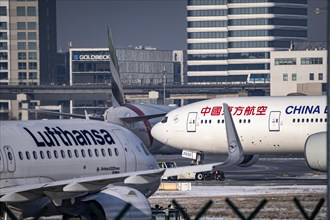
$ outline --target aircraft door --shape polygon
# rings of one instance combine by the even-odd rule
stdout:
[[[125,157],[125,171],[127,172],[132,171],[136,171],[137,167],[136,155],[135,154],[132,149],[132,147],[128,139],[122,131],[118,129],[114,129],[113,131],[118,138],[121,143],[122,144]]]
[[[4,146],[5,158],[6,156],[7,162],[7,166],[8,172],[14,172],[16,168],[15,159],[14,154],[12,148],[8,146]]]
[[[0,148],[0,172],[1,174],[4,170],[4,159]]]
[[[188,114],[187,123],[187,132],[196,132],[196,126],[197,112],[191,112]]]
[[[272,111],[271,113],[270,111],[269,122],[269,131],[280,131],[280,116],[281,112],[279,111]]]

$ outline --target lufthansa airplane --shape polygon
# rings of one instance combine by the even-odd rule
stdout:
[[[152,154],[179,154],[181,151],[163,144],[153,138],[151,134],[151,128],[162,119],[164,115],[176,107],[152,104],[143,104],[129,103],[126,101],[122,83],[121,84],[118,60],[116,54],[110,31],[108,29],[110,60],[110,68],[111,74],[110,74],[112,93],[112,107],[108,109],[104,112],[103,117],[91,116],[87,118],[94,120],[100,120],[120,125],[130,130],[138,136],[144,143]],[[50,111],[38,110],[38,112],[42,112],[48,114],[63,115],[76,118],[86,118],[86,115],[63,113],[59,113]]]
[[[151,209],[147,197],[153,194],[158,189],[162,176],[172,176],[190,172],[199,172],[212,170],[216,166],[228,166],[236,164],[241,160],[243,152],[230,116],[226,119],[228,138],[228,159],[223,162],[202,165],[172,168],[166,170],[159,168],[157,162],[140,139],[133,133],[127,129],[111,123],[81,119],[63,120],[6,121],[0,121],[0,214],[10,208],[19,212],[19,218],[23,218],[36,216],[41,211],[42,216],[61,215],[66,219],[73,216],[85,219],[114,219],[129,202],[131,206],[122,219],[151,219]]]
[[[312,169],[324,170],[326,165],[325,155],[326,149],[325,141],[326,137],[326,129],[328,108],[326,102],[326,97],[322,96],[289,96],[287,97],[248,97],[220,98],[201,101],[178,108],[170,112],[163,118],[161,122],[155,125],[152,130],[153,137],[163,143],[183,150],[183,156],[194,152],[215,153],[226,153],[226,136],[224,130],[224,114],[223,103],[228,103],[243,148],[245,160],[240,165],[245,166],[252,165],[258,161],[258,154],[272,154],[305,153],[306,158],[308,163]]]

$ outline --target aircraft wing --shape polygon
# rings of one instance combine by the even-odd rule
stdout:
[[[61,112],[57,112],[45,110],[26,109],[22,109],[22,110],[26,110],[32,112],[43,113],[48,115],[65,116],[75,118],[79,118],[86,119],[86,115],[78,114],[74,114]],[[103,116],[88,116],[89,119],[96,120],[104,121],[104,120]]]
[[[50,197],[54,201],[62,201],[63,199],[70,198],[88,193],[100,191],[106,187],[111,184],[144,184],[156,180],[160,178],[164,172],[164,169],[154,169],[152,170],[141,171],[116,174],[112,174],[96,176],[76,178],[57,181],[46,183],[34,184],[22,186],[15,186],[1,189],[0,196],[0,202],[21,202],[39,198],[46,196]]]

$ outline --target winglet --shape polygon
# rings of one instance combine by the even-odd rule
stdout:
[[[87,110],[84,110],[85,115],[85,119],[88,120],[90,120],[90,118],[87,112]]]
[[[238,164],[242,160],[243,156],[243,148],[240,141],[234,122],[228,105],[227,103],[223,103],[224,114],[226,130],[228,149],[228,157],[224,163],[234,164]]]
[[[121,106],[125,104],[125,99],[124,94],[123,87],[120,80],[118,59],[117,58],[116,53],[112,39],[111,32],[108,27],[108,38],[109,44],[110,62],[110,66],[111,76],[110,74],[112,93],[112,101],[113,107],[117,107]]]

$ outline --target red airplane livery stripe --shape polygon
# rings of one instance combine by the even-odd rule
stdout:
[[[147,131],[149,138],[150,144],[151,146],[153,142],[153,138],[151,134],[151,129],[152,127],[150,122],[148,122],[150,121],[146,119],[144,120],[143,121],[143,122],[147,130]],[[128,103],[127,102],[124,106],[130,109],[135,112],[138,116],[145,116],[145,115],[140,109],[133,105]]]

